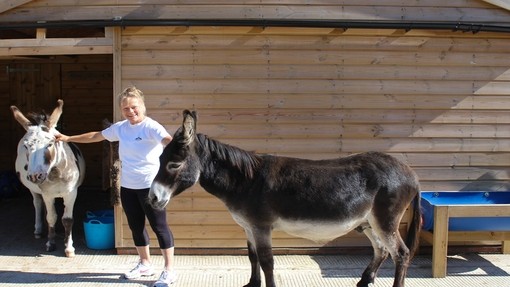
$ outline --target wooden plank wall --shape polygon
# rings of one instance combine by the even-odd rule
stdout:
[[[38,112],[43,109],[47,112],[51,112],[59,98],[64,99],[64,111],[61,117],[58,129],[64,133],[73,134],[102,129],[102,119],[107,118],[111,121],[113,117],[112,76],[113,72],[112,55],[94,55],[92,56],[79,56],[45,57],[29,59],[5,60],[0,62],[0,83],[1,97],[5,97],[5,101],[1,102],[7,119],[4,123],[8,132],[5,136],[11,140],[7,142],[2,142],[0,150],[5,151],[6,155],[0,163],[0,170],[14,170],[17,143],[25,132],[18,123],[14,120],[8,107],[15,104],[25,113],[33,111]],[[87,162],[86,179],[82,187],[102,189],[102,144],[79,145]]]
[[[371,150],[387,152],[409,163],[420,176],[423,190],[509,190],[510,134],[510,58],[508,54],[510,35],[502,34],[409,30],[356,30],[238,27],[129,27],[122,31],[121,79],[123,87],[134,85],[145,91],[149,115],[162,123],[171,133],[180,125],[182,109],[195,109],[199,114],[198,131],[224,142],[257,152],[316,159],[336,157]],[[178,247],[245,247],[245,237],[218,200],[208,195],[198,186],[172,200],[167,211]],[[274,242],[277,247],[321,246],[311,242],[276,232]],[[333,242],[333,247],[366,244],[356,233]],[[130,235],[123,219],[122,246],[132,246]]]
[[[15,121],[9,108],[10,105],[16,105],[23,113],[34,112],[40,112],[43,110],[50,113],[56,105],[57,100],[60,96],[60,66],[44,61],[22,61],[20,62],[12,61],[5,62],[6,75],[8,80],[6,94],[7,101],[5,102],[6,108],[4,111],[7,116],[8,131],[8,135],[11,140],[2,144],[9,153],[8,160],[0,162],[2,169],[14,171],[14,165],[17,152],[17,145],[22,136],[25,134],[25,130]]]
[[[64,129],[67,134],[78,134],[90,131],[103,129],[102,119],[107,119],[113,122],[113,64],[111,55],[90,55],[85,57],[81,56],[77,56],[77,61],[62,64],[62,93],[66,107],[63,116],[65,120],[65,124]],[[104,173],[103,169],[108,167],[103,166],[104,153],[105,143],[83,144],[79,145],[87,163],[86,170],[86,177],[83,186],[87,188],[93,188],[97,190],[104,190],[103,177]]]
[[[15,160],[15,156],[11,150],[6,147],[12,146],[15,141],[17,144],[17,140],[12,139],[12,128],[11,126],[12,122],[7,118],[12,118],[12,114],[9,108],[11,104],[9,94],[9,86],[8,65],[0,62],[0,109],[5,116],[5,120],[0,121],[0,130],[2,130],[5,144],[4,145],[5,148],[0,148],[0,158],[3,158],[2,162],[6,162],[14,164]],[[0,166],[0,172],[5,171],[13,171],[6,166]],[[15,149],[14,153],[16,153]]]

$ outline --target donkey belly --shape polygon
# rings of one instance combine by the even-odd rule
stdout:
[[[308,239],[317,242],[323,243],[328,242],[345,234],[357,227],[362,223],[367,221],[365,217],[335,221],[334,220],[328,221],[300,220],[291,220],[279,218],[273,225],[274,228],[285,232],[291,235]]]

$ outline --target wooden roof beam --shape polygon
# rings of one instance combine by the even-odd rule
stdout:
[[[85,38],[47,38],[46,35],[47,30],[44,28],[36,28],[36,38],[32,39],[0,39],[0,57],[47,55],[95,54],[113,54],[114,28],[112,27],[105,27],[105,37]]]
[[[502,8],[510,11],[510,0],[483,0],[483,1],[491,4]]]
[[[0,14],[4,12],[8,11],[17,7],[33,1],[34,0],[2,0],[4,1],[0,1]]]
[[[56,39],[39,38],[35,39],[28,39],[0,40],[0,56],[23,56],[46,55],[84,54],[109,54],[113,53],[113,44],[111,38],[83,38],[61,39]]]

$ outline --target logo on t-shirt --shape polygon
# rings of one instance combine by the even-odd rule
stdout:
[[[135,139],[136,141],[140,141],[143,139],[140,137],[136,137]]]

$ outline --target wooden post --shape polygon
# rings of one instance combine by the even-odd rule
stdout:
[[[122,86],[121,79],[122,81],[121,70],[121,55],[122,51],[121,42],[122,31],[120,27],[115,27],[108,30],[107,33],[108,36],[113,38],[113,85],[113,123],[121,119],[121,114],[117,99],[117,95],[121,92]],[[121,204],[114,205],[115,229],[115,244],[116,248],[123,247],[123,220],[124,216],[123,211]],[[117,181],[112,184],[116,186],[120,189],[120,175],[117,175]],[[119,171],[120,173],[120,166]]]
[[[46,31],[48,31],[44,28],[40,28],[36,29],[36,38],[39,39],[46,39]]]
[[[448,237],[448,218],[449,206],[434,206],[434,219],[433,242],[432,267],[432,276],[435,278],[442,278],[446,277]]]
[[[502,253],[505,254],[510,254],[510,240],[506,240],[502,242]]]

